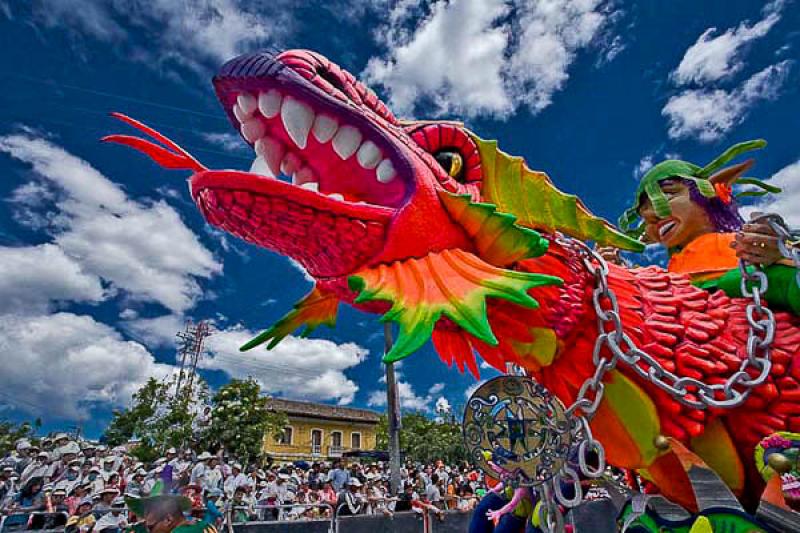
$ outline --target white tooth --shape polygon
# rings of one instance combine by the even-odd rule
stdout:
[[[309,133],[314,120],[315,115],[311,107],[291,97],[287,97],[284,101],[281,108],[281,117],[285,128],[289,136],[301,150],[306,147]]]
[[[262,137],[265,132],[264,126],[258,118],[251,118],[242,124],[241,128],[241,132],[244,138],[249,142],[253,143],[257,140]]]
[[[352,156],[356,151],[361,143],[362,137],[361,133],[354,126],[345,125],[338,130],[332,141],[334,151],[344,160],[345,160]]]
[[[293,174],[292,179],[292,183],[295,185],[301,185],[305,183],[314,181],[314,177],[313,172],[309,167],[304,167]]]
[[[257,107],[257,101],[255,97],[248,93],[240,93],[237,97],[237,103],[241,111],[248,116],[254,112]]]
[[[382,183],[389,183],[395,178],[396,172],[390,160],[385,158],[378,166],[376,173],[377,175],[377,180]]]
[[[237,102],[233,107],[232,111],[235,116],[240,123],[244,122],[248,119],[250,115],[244,112],[241,107],[240,108]]]
[[[249,172],[252,173],[273,178],[275,177],[269,168],[264,158],[259,156],[254,160],[252,164]]]
[[[344,199],[343,195],[338,193],[336,193],[328,195],[329,198],[340,201],[343,201]]]
[[[286,154],[281,164],[281,171],[284,175],[288,176],[292,176],[295,172],[301,168],[302,162],[299,157],[295,154],[290,152]]]
[[[321,143],[327,143],[334,135],[338,128],[338,124],[336,120],[326,115],[321,114],[316,116],[312,129],[315,138]]]
[[[256,150],[262,149],[259,153],[263,156],[273,175],[278,176],[283,158],[285,153],[285,148],[280,142],[272,138],[264,138],[256,146]]]
[[[360,147],[357,153],[357,160],[361,166],[367,169],[372,169],[376,167],[381,160],[381,153],[379,148],[371,141],[367,140]]]
[[[279,91],[272,89],[265,93],[260,93],[258,99],[258,107],[262,115],[268,118],[273,118],[280,112],[282,97]]]
[[[319,183],[317,182],[308,182],[301,185],[300,186],[301,188],[317,192],[319,191]]]

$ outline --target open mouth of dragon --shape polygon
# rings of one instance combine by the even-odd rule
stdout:
[[[344,82],[361,89],[355,80],[339,80],[328,74],[326,82],[316,84],[281,62],[281,58],[263,53],[254,57],[262,59],[262,69],[253,75],[253,56],[244,56],[227,63],[213,81],[220,101],[244,139],[254,150],[255,159],[249,172],[223,171],[202,171],[191,178],[192,194],[208,221],[248,241],[296,259],[315,277],[322,278],[346,275],[378,254],[383,246],[386,229],[395,212],[406,203],[413,189],[410,165],[384,130],[394,119],[373,93],[357,106],[344,93]],[[374,120],[384,120],[383,130],[374,124]],[[244,66],[251,59],[248,74]]]

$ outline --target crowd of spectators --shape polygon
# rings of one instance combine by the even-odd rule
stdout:
[[[11,515],[34,512],[65,513],[67,532],[118,531],[128,525],[125,498],[148,497],[160,481],[167,480],[171,491],[188,497],[193,501],[192,514],[219,527],[227,515],[232,521],[324,519],[332,515],[381,514],[428,509],[438,513],[445,510],[471,510],[486,489],[481,471],[467,464],[447,465],[440,461],[424,466],[408,461],[400,469],[400,489],[394,498],[389,495],[390,472],[387,463],[328,461],[285,463],[243,463],[222,453],[169,448],[162,457],[147,465],[139,461],[123,446],[113,447],[73,439],[63,433],[42,440],[39,445],[24,439],[17,442],[14,451],[0,461],[0,514]]]

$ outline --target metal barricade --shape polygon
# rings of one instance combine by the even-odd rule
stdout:
[[[328,529],[329,533],[335,533],[335,514],[333,506],[325,502],[319,502],[315,503],[300,503],[276,505],[232,506],[227,508],[224,512],[228,533],[234,533],[233,524],[270,524],[278,522],[286,523],[309,522],[330,522]],[[299,507],[314,509],[314,508],[330,510],[330,516],[323,518],[286,518],[290,515],[284,512],[285,509],[291,510]],[[232,520],[234,511],[254,511],[257,516],[255,520],[237,521]],[[265,512],[277,511],[278,515],[276,520],[265,520]]]
[[[2,520],[0,520],[0,532],[5,533],[16,531],[33,530],[63,530],[66,523],[69,517],[67,513],[63,512],[49,512],[33,511],[31,512],[17,512],[2,516]]]

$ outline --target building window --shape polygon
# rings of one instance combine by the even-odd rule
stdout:
[[[311,434],[311,453],[315,455],[320,455],[322,451],[322,445],[323,435],[322,430],[318,429],[312,429]]]
[[[279,444],[284,445],[292,445],[293,435],[293,427],[284,427],[283,431],[279,440]]]
[[[351,448],[354,449],[361,449],[361,433],[357,433],[353,432],[355,433],[351,433]]]
[[[333,447],[337,447],[337,448],[342,446],[342,432],[340,431],[335,431],[331,433],[331,444]]]

